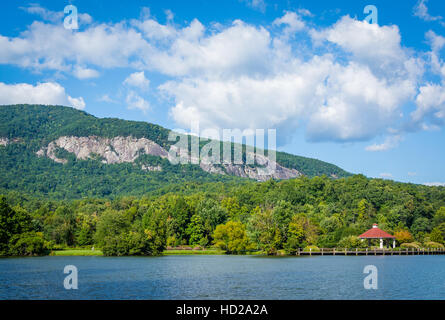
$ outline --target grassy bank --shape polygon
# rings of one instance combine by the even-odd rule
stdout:
[[[103,252],[98,249],[94,250],[88,249],[81,249],[72,248],[68,249],[52,251],[50,255],[55,256],[103,256]],[[221,255],[226,253],[221,250],[215,249],[207,249],[203,250],[165,250],[162,255]]]
[[[225,254],[225,251],[220,250],[216,249],[194,250],[177,250],[173,249],[171,250],[166,250],[162,253],[165,255],[221,255]]]
[[[66,250],[62,250],[52,251],[50,255],[55,256],[103,256],[103,252],[101,250],[81,249],[64,249]]]

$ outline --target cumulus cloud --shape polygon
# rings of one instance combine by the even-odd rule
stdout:
[[[289,47],[279,42],[265,29],[255,28],[240,22],[216,35],[207,38],[191,48],[196,51],[196,46],[210,58],[224,51],[224,44],[232,42],[242,34],[263,40],[250,43],[248,49],[244,39],[240,50],[246,57],[237,52],[227,59],[225,67],[218,62],[207,68],[202,63],[209,58],[202,56],[200,69],[207,71],[220,67],[223,72],[192,76],[172,81],[160,86],[160,90],[174,99],[175,105],[171,111],[172,117],[184,127],[189,121],[198,120],[210,127],[276,128],[283,132],[295,127],[300,123],[305,123],[307,138],[312,141],[348,141],[369,139],[385,131],[387,127],[400,117],[400,110],[404,102],[415,97],[417,80],[423,69],[400,44],[400,35],[397,27],[381,27],[345,17],[333,26],[323,30],[311,31],[311,35],[318,42],[326,42],[339,48],[336,54],[313,55],[310,59],[304,60],[289,52]],[[273,23],[297,26],[294,14],[287,13]],[[234,68],[239,63],[245,67],[249,56],[256,74],[246,69]],[[347,58],[346,63],[338,63],[338,57]],[[236,34],[226,40],[226,34]],[[386,64],[392,64],[389,73]],[[202,50],[203,44],[207,50]]]
[[[294,33],[294,32],[303,30],[306,26],[305,23],[297,13],[293,12],[286,12],[284,16],[280,18],[278,18],[274,20],[273,25],[277,25],[278,26],[282,25],[286,25],[285,33],[289,34]]]
[[[442,16],[433,16],[429,14],[428,9],[426,5],[428,1],[429,0],[419,0],[413,9],[414,16],[416,16],[425,21],[440,21],[441,24],[444,25]]]
[[[136,72],[131,74],[125,79],[123,83],[126,85],[136,87],[142,89],[147,89],[149,86],[150,82],[145,76],[144,70],[140,72]]]
[[[85,79],[96,78],[100,76],[100,75],[98,71],[93,69],[81,67],[82,66],[76,66],[74,69],[73,73],[76,78],[81,79]]]
[[[440,186],[444,187],[445,186],[445,182],[426,182],[428,183],[424,183],[424,185],[429,186]]]
[[[76,66],[91,65],[107,68],[133,66],[132,58],[136,55],[140,55],[150,47],[143,39],[141,34],[132,29],[128,29],[122,24],[109,25],[103,24],[93,26],[85,30],[74,33],[64,28],[62,24],[48,24],[40,22],[33,22],[29,28],[18,37],[11,37],[0,36],[0,63],[14,64],[26,68],[31,68],[39,70],[46,69],[68,72],[76,70]],[[133,64],[141,63],[140,60]]]
[[[38,16],[45,21],[56,23],[60,23],[63,19],[65,15],[63,11],[52,11],[40,6],[39,4],[31,4],[26,7],[19,7],[30,14],[33,14]],[[85,13],[78,13],[78,17],[80,24],[88,24],[92,23],[92,18],[89,14]]]
[[[42,7],[40,5],[36,4],[31,4],[27,7],[19,7],[30,14],[32,14],[40,16],[43,20],[48,21],[55,23],[59,22],[63,19],[64,13],[63,11],[55,12]]]
[[[396,135],[392,136],[388,136],[382,144],[374,144],[366,147],[365,150],[368,151],[375,152],[382,151],[386,151],[394,148],[397,147],[402,139],[403,138],[399,135]]]
[[[139,70],[129,75],[123,82],[127,88],[126,101],[128,107],[145,111],[150,108],[149,102],[132,90],[149,88],[149,81],[145,72],[157,72],[168,79],[157,88],[169,104],[171,117],[180,125],[188,127],[191,121],[200,121],[202,127],[251,129],[258,128],[276,128],[280,135],[294,132],[297,126],[304,128],[308,140],[345,142],[369,140],[378,136],[387,135],[383,143],[366,147],[368,151],[383,151],[396,147],[401,138],[387,130],[404,121],[411,121],[419,124],[417,128],[425,128],[425,119],[434,119],[434,125],[441,125],[444,112],[442,95],[444,83],[424,83],[425,69],[429,68],[442,77],[445,73],[445,66],[439,55],[445,39],[431,32],[426,35],[431,44],[431,52],[426,54],[403,47],[398,26],[380,26],[344,16],[334,24],[319,28],[312,28],[303,20],[313,15],[305,9],[284,13],[269,25],[259,26],[236,20],[230,24],[205,26],[196,18],[183,27],[173,23],[173,13],[168,13],[167,23],[161,24],[144,8],[141,18],[123,22],[94,24],[75,32],[65,30],[61,24],[35,22],[17,37],[0,36],[0,63],[17,65],[25,68],[53,70],[72,74],[81,80],[99,76],[100,69],[125,67]],[[408,119],[404,115],[404,105],[416,102],[417,108]],[[42,15],[46,13],[37,8],[32,9]],[[293,35],[297,36],[305,41],[294,41]]]
[[[77,109],[85,109],[85,103],[83,97],[74,98],[66,94],[64,87],[57,83],[52,82],[40,83],[34,86],[34,85],[24,83],[14,84],[7,84],[0,82],[0,104],[36,104],[59,105],[66,105],[71,106]]]
[[[438,35],[434,32],[430,30],[425,34],[426,38],[429,42],[432,50],[428,54],[430,58],[430,65],[432,72],[436,74],[441,76],[444,83],[445,79],[445,65],[444,61],[440,57],[440,51],[444,48],[445,44],[445,37]]]
[[[390,173],[380,173],[380,174],[379,176],[384,179],[392,179],[393,177],[394,176]]]
[[[96,100],[100,102],[113,103],[118,103],[117,101],[111,98],[108,94],[105,94],[103,95]]]
[[[150,103],[133,91],[129,91],[126,97],[126,102],[128,110],[129,109],[136,109],[140,110],[145,113],[150,109]]]
[[[239,0],[244,3],[248,6],[259,11],[264,13],[266,10],[266,2],[263,0]]]

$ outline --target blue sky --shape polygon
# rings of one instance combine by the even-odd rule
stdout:
[[[190,121],[199,121],[201,128],[277,129],[278,149],[331,162],[351,172],[408,182],[434,184],[445,183],[445,150],[444,145],[445,103],[445,20],[445,4],[442,0],[416,1],[319,1],[229,0],[102,1],[97,0],[39,1],[10,0],[1,4],[0,18],[0,104],[23,103],[63,104],[82,109],[98,117],[114,117],[152,122],[170,128],[190,128]],[[77,7],[79,28],[75,30],[64,29],[64,7],[69,4]],[[365,22],[364,7],[371,4],[378,9],[378,25]]]

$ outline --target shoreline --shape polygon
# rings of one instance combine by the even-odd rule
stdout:
[[[294,254],[287,254],[282,252],[279,254],[271,255],[258,251],[245,253],[236,255],[251,256],[285,257],[306,256],[391,256],[424,255],[445,255],[445,249],[417,249],[419,250],[412,249],[384,250],[380,249],[360,250],[354,249],[344,250],[338,249],[336,250],[330,250],[326,251],[322,250],[318,251],[298,251]],[[190,250],[178,249],[169,249],[164,251],[160,256],[187,255],[227,255],[225,251],[217,249]],[[102,251],[98,249],[93,250],[89,249],[77,249],[74,248],[70,249],[50,251],[49,256],[104,256]]]

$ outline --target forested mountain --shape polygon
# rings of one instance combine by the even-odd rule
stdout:
[[[258,250],[267,254],[288,253],[293,254],[298,248],[339,247],[357,248],[366,245],[356,237],[374,224],[396,236],[398,246],[409,248],[436,248],[445,244],[445,187],[433,187],[367,178],[362,175],[351,175],[336,166],[316,160],[277,152],[277,177],[259,183],[253,166],[216,166],[185,164],[171,164],[167,152],[172,142],[168,141],[169,130],[152,124],[114,119],[99,119],[84,112],[65,107],[18,105],[0,107],[0,195],[0,234],[0,255],[24,255],[43,254],[66,247],[99,247],[107,255],[158,255],[168,246],[215,246],[229,253],[239,253]]]
[[[174,142],[168,140],[169,130],[150,123],[107,118],[99,119],[85,112],[61,106],[27,105],[0,106],[0,171],[2,175],[0,182],[0,191],[20,190],[29,194],[48,196],[61,199],[88,197],[113,197],[123,195],[140,195],[186,183],[221,182],[232,184],[245,183],[246,178],[257,180],[264,178],[257,175],[253,166],[212,166],[187,164],[173,165],[167,158],[167,153]],[[335,178],[348,177],[350,174],[334,165],[318,160],[277,152],[276,160],[277,172],[273,177],[279,180],[304,176],[312,177],[324,175]]]

